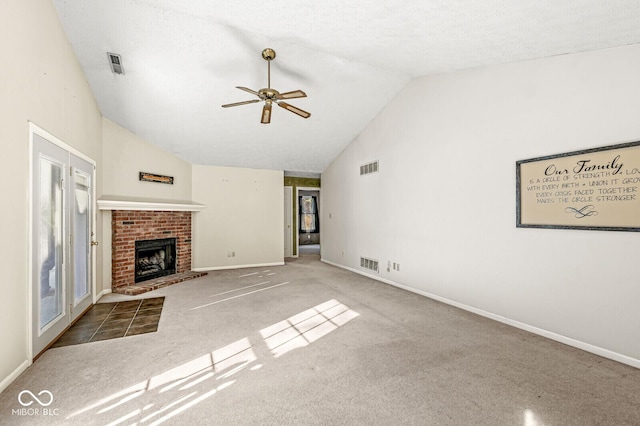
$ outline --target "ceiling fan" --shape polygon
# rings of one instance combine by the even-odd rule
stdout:
[[[271,109],[274,102],[279,106],[304,118],[309,118],[311,114],[285,102],[282,101],[286,99],[302,98],[308,96],[301,90],[297,90],[281,93],[270,87],[270,62],[276,57],[276,53],[272,48],[267,48],[262,51],[262,57],[268,62],[268,83],[267,88],[263,88],[257,91],[245,87],[235,86],[239,89],[257,96],[260,99],[257,99],[222,105],[223,108],[233,107],[263,101],[265,102],[262,113],[261,124],[269,124],[271,117]]]

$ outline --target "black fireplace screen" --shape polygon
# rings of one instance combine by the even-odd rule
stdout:
[[[167,275],[176,273],[176,238],[165,238],[167,239],[143,240],[135,242],[135,283]]]

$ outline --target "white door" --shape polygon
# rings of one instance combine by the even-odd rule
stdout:
[[[286,185],[284,188],[284,257],[292,257],[292,244],[293,240],[292,227],[292,211],[293,207],[292,202],[292,187]]]
[[[93,206],[92,187],[94,164],[69,152],[63,145],[50,142],[53,137],[33,132],[32,158],[31,223],[32,247],[31,261],[32,291],[32,354],[37,355],[68,327],[93,301],[93,265],[91,251],[93,224]]]
[[[75,155],[70,155],[71,164],[69,200],[71,228],[70,266],[72,270],[71,278],[72,290],[71,295],[73,299],[70,304],[72,322],[91,305],[93,299],[92,294],[93,284],[92,280],[93,276],[92,248],[93,232],[93,209],[94,201],[92,195],[93,164]]]

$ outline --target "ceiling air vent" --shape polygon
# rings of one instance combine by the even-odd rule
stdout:
[[[360,266],[363,268],[371,270],[377,272],[379,272],[378,265],[378,260],[371,259],[369,258],[361,257],[360,260]]]
[[[360,166],[360,175],[364,175],[378,172],[379,168],[379,164],[377,159],[376,161],[371,162]]]
[[[116,74],[124,74],[124,69],[122,64],[122,60],[120,55],[108,52],[107,53],[112,72]]]

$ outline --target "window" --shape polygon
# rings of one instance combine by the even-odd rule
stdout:
[[[299,196],[300,220],[300,232],[311,233],[319,233],[319,227],[317,209],[316,196]]]

